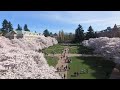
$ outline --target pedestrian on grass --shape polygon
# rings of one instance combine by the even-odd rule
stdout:
[[[77,73],[76,71],[77,77],[79,75],[78,71]]]

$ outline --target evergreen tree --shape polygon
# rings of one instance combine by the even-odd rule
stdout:
[[[47,29],[43,31],[43,35],[46,37],[51,35],[50,34],[48,30]]]
[[[87,31],[85,39],[86,37],[87,41],[89,38],[95,38],[95,34],[93,29],[91,25],[88,29],[88,33]]]
[[[24,31],[30,31],[28,28],[27,24],[25,24],[24,27]]]
[[[54,36],[57,36],[57,33],[54,33]]]
[[[54,35],[51,33],[53,32],[48,33],[50,34],[50,36]]]
[[[115,23],[114,28],[115,29],[117,29],[117,25]]]
[[[98,38],[98,34],[99,33],[95,32],[95,38]]]
[[[18,23],[18,26],[16,30],[22,30],[22,28]]]
[[[84,39],[84,31],[81,25],[79,24],[77,29],[75,31],[75,37],[74,42],[79,43],[83,41]]]
[[[13,28],[11,22],[9,21],[8,25],[9,23],[9,32],[13,30]]]
[[[4,18],[2,25],[2,30],[1,30],[3,34],[4,35],[9,32],[9,25],[7,20],[5,19]]]

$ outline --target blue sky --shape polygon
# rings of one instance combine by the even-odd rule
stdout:
[[[6,19],[12,23],[14,28],[17,28],[17,24],[20,24],[23,28],[24,24],[27,24],[29,29],[34,32],[35,31],[42,33],[45,29],[47,29],[52,32],[54,33],[59,31],[60,30],[64,30],[66,32],[73,32],[73,34],[75,30],[78,26],[78,24],[80,24],[82,25],[84,30],[87,31],[88,27],[91,25],[95,31],[98,31],[106,29],[106,27],[110,26],[113,27],[114,25],[115,24],[120,25],[120,11],[0,11],[0,27],[2,27],[2,24],[1,24],[4,19]]]

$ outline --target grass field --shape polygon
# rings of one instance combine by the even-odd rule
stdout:
[[[68,72],[68,79],[108,79],[111,72],[114,66],[114,63],[110,61],[104,60],[103,58],[99,57],[71,57],[72,63],[69,64],[70,70]],[[84,69],[88,70],[88,73],[84,74],[80,74],[80,75],[76,77],[72,77],[71,75],[74,75],[74,72],[78,72],[78,73],[82,70]],[[106,77],[106,73],[107,71],[108,75]]]
[[[70,57],[72,61],[73,62],[69,64],[70,70],[68,72],[68,79],[109,79],[110,73],[111,73],[113,68],[115,64],[113,62],[102,59],[104,58],[98,57]],[[69,48],[69,53],[78,54],[93,54],[93,50],[89,48],[85,47],[81,45],[71,45],[73,46],[68,46]],[[55,45],[45,49],[44,52],[47,52],[48,54],[52,54],[53,50],[55,54],[62,53],[62,51],[65,47],[65,46],[58,44],[56,45]],[[58,61],[58,58],[56,57],[45,56],[45,57],[47,61],[50,66],[54,66],[55,67]],[[87,70],[86,73],[80,74],[76,77],[72,76],[74,75],[74,72],[76,72],[80,73],[81,70]]]
[[[55,67],[58,62],[58,58],[56,57],[45,56],[46,59],[49,65]]]
[[[54,52],[56,54],[62,53],[62,51],[64,48],[64,46],[57,44],[58,45],[50,46],[50,47],[45,49],[44,52],[49,53],[47,54],[52,54]]]
[[[81,45],[70,45],[72,46],[67,46],[69,49],[69,53],[74,54],[93,54],[93,49],[88,48]],[[63,52],[62,51],[65,47],[65,46],[58,44],[56,45],[55,45],[45,49],[44,52],[49,53],[47,54],[52,54],[54,51],[55,54],[59,54]]]
[[[69,52],[75,54],[93,54],[93,49],[91,49],[87,47],[85,47],[81,45],[75,45],[77,46],[73,45],[75,46],[69,46]]]

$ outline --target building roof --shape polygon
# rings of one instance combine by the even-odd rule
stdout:
[[[41,34],[31,32],[29,31],[18,30],[15,30],[11,31],[5,35],[7,36],[11,34],[11,32],[17,33],[15,34],[19,35],[26,35],[24,34],[33,35],[39,35]]]
[[[117,25],[117,28],[120,28],[120,25]]]

